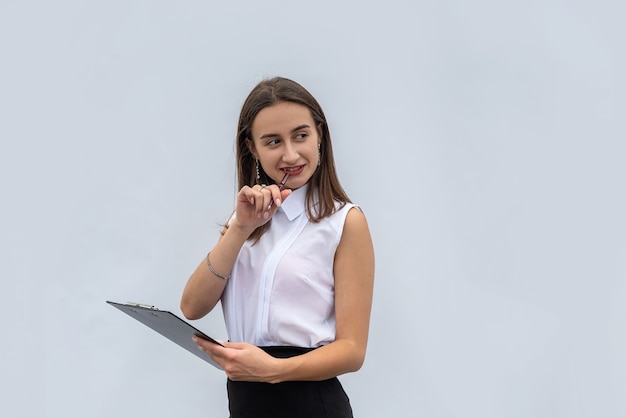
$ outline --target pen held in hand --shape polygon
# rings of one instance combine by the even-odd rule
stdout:
[[[286,173],[281,181],[278,186],[279,186],[279,191],[282,191],[284,188],[286,184],[286,182],[290,174],[291,173]],[[268,206],[268,210],[273,206],[274,202],[273,198],[270,202],[270,203]]]

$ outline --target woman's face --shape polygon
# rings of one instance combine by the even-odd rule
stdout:
[[[296,189],[306,184],[317,169],[319,157],[318,147],[320,143],[319,134],[309,109],[305,106],[291,102],[281,102],[263,109],[257,114],[252,125],[252,137],[248,142],[251,152],[258,160],[266,174],[278,184],[287,172],[291,173],[286,184],[287,188]]]

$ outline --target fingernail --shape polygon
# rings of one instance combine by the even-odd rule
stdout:
[[[281,203],[281,199],[279,198],[275,200],[275,203],[276,207],[280,207]]]

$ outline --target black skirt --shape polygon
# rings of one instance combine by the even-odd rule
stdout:
[[[257,382],[241,382],[228,379],[227,386],[230,414],[230,418],[349,418],[353,417],[349,399],[337,377],[322,381],[291,381],[274,384]],[[300,355],[312,350],[308,348],[284,347],[260,347],[275,358],[286,358]]]

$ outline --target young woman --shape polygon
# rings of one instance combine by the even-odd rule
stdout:
[[[225,369],[231,418],[248,417],[352,417],[352,408],[336,376],[360,369],[365,357],[374,281],[374,251],[365,216],[357,206],[353,205],[340,184],[336,173],[329,130],[324,113],[315,98],[296,82],[283,78],[274,78],[260,82],[247,97],[240,114],[237,138],[238,191],[235,211],[222,231],[222,236],[191,276],[182,295],[181,310],[188,319],[198,319],[207,314],[221,301],[229,338],[224,347],[195,338],[199,347]]]

